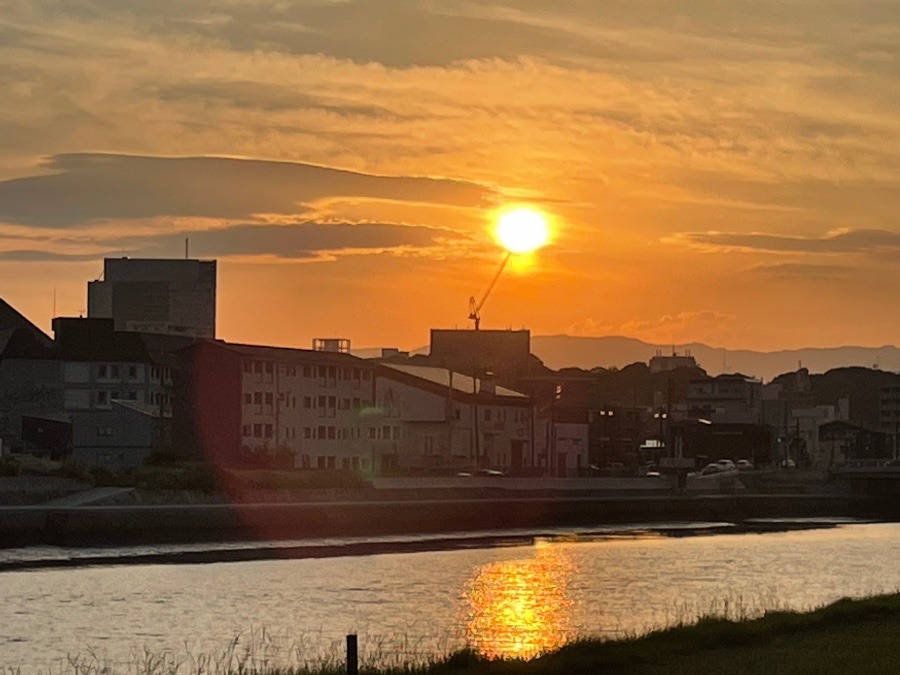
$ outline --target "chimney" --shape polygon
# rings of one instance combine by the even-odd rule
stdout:
[[[496,395],[496,383],[493,371],[485,371],[483,375],[479,380],[479,393],[483,393],[492,395]]]

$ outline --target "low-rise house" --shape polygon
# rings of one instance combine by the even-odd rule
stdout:
[[[443,368],[383,363],[376,372],[374,415],[369,418],[368,433],[373,443],[373,452],[384,466],[409,471],[449,472],[467,470],[491,469],[517,474],[531,471],[538,461],[532,441],[533,413],[531,399],[523,394],[497,385],[490,376],[477,378]]]

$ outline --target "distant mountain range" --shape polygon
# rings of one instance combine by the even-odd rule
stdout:
[[[896,346],[870,347],[847,346],[830,348],[809,348],[768,352],[745,350],[726,350],[699,343],[674,345],[674,351],[680,354],[690,353],[701,367],[713,376],[723,372],[738,372],[768,381],[780,374],[797,370],[801,365],[813,373],[822,373],[834,368],[850,366],[860,366],[894,372],[900,371],[900,350]],[[665,355],[673,353],[673,345],[655,345],[633,338],[617,336],[603,337],[556,336],[532,336],[532,352],[542,360],[546,366],[554,370],[569,367],[588,369],[596,367],[622,367],[635,362],[646,362],[659,351]]]

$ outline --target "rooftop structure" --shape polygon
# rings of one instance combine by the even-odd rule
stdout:
[[[688,350],[683,355],[673,351],[671,355],[663,355],[659,349],[649,362],[650,373],[667,372],[684,367],[692,368],[698,366],[697,362]]]

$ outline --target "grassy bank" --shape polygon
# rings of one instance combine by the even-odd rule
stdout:
[[[382,668],[361,667],[360,672],[367,675],[527,675],[617,673],[670,674],[726,673],[731,674],[783,673],[814,674],[875,674],[900,672],[900,594],[857,600],[843,600],[808,613],[771,612],[760,618],[738,621],[707,617],[696,623],[668,628],[640,637],[621,640],[581,640],[532,661],[488,661],[467,650],[430,663],[407,664],[396,655],[385,652],[376,657],[382,663],[400,664]],[[303,668],[280,669],[269,665],[268,648],[253,650],[234,649],[216,658],[202,658],[179,662],[146,654],[125,669],[114,668],[93,659],[77,659],[55,672],[82,675],[165,675],[203,673],[222,673],[248,675],[338,675],[346,671],[341,657],[333,656],[329,664]]]

